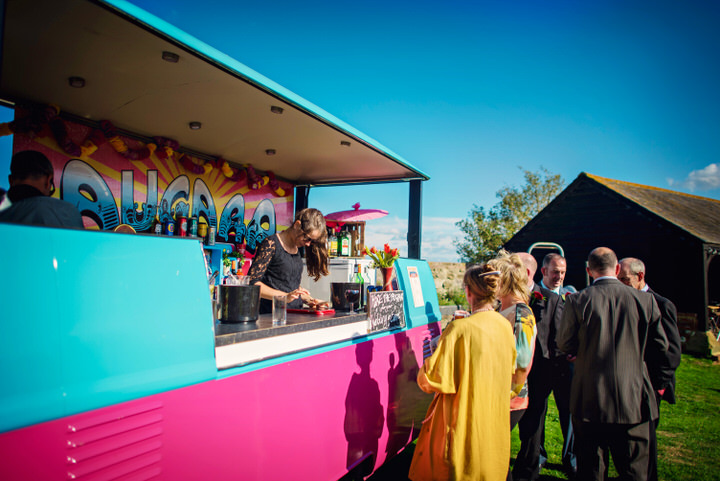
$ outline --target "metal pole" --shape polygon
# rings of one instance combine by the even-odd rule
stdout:
[[[300,211],[308,207],[308,203],[309,191],[310,187],[306,185],[298,185],[295,189],[295,212],[296,214]]]
[[[420,180],[411,180],[409,187],[409,207],[407,240],[408,244],[408,257],[414,259],[421,259],[421,244],[422,238],[421,234],[422,222],[422,185]]]

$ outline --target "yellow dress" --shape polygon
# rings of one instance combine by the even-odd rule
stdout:
[[[510,453],[509,388],[516,358],[515,340],[512,329],[506,318],[493,311],[476,313],[469,317],[452,321],[442,334],[435,352],[424,363],[418,376],[418,384],[424,392],[436,393],[419,435],[408,477],[414,481],[505,480],[508,472]]]

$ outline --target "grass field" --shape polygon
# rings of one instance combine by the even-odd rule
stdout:
[[[720,480],[720,465],[718,451],[720,447],[720,365],[713,364],[710,359],[700,359],[687,355],[683,355],[681,364],[676,373],[677,380],[676,395],[678,404],[672,405],[663,402],[660,409],[660,425],[658,431],[658,476],[661,481],[701,481]],[[561,468],[562,435],[560,430],[557,409],[551,395],[546,422],[546,448],[549,457],[548,462],[540,477],[541,481],[554,481],[567,479]],[[391,481],[406,480],[413,449],[412,444],[391,462],[381,468],[369,480],[374,481]],[[514,459],[520,445],[516,427],[512,437],[512,455]],[[611,466],[610,475],[613,480],[618,475]]]

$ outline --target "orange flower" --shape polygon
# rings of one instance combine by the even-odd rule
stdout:
[[[376,267],[382,267],[384,268],[393,266],[394,262],[399,256],[399,252],[397,248],[393,249],[390,248],[389,244],[385,244],[383,251],[378,251],[374,246],[371,248],[365,247],[365,254],[371,257],[374,262]]]

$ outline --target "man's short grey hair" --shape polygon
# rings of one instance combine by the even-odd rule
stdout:
[[[565,261],[566,259],[561,255],[557,253],[550,253],[546,255],[545,255],[542,262],[542,266],[543,268],[547,268],[550,264],[552,262],[555,260],[561,260]]]
[[[623,265],[627,264],[629,267],[630,274],[635,275],[639,274],[641,272],[645,273],[645,265],[640,259],[629,257],[623,259],[619,262]]]

